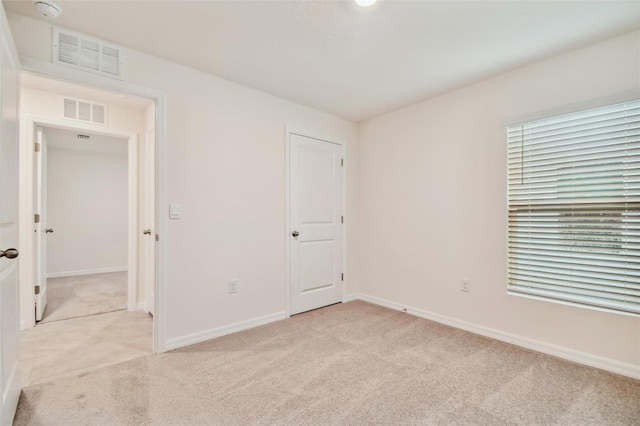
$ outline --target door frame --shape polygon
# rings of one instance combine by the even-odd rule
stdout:
[[[291,229],[290,209],[291,195],[290,168],[291,164],[290,151],[290,138],[292,134],[318,140],[324,142],[342,146],[344,163],[342,167],[342,200],[344,220],[342,232],[342,269],[345,277],[342,283],[342,294],[341,303],[345,300],[347,285],[347,261],[346,239],[348,222],[347,217],[346,191],[347,185],[347,169],[348,165],[346,144],[341,140],[335,138],[318,135],[312,132],[303,131],[287,126],[285,128],[285,231],[284,235],[285,247],[285,318],[291,317],[291,298],[290,294],[291,286],[291,256],[290,239]]]
[[[26,141],[34,141],[38,127],[45,128],[55,128],[67,130],[85,132],[127,140],[128,151],[127,182],[128,201],[127,212],[128,223],[127,262],[127,310],[132,311],[137,309],[137,297],[138,279],[137,275],[138,261],[137,245],[138,229],[138,138],[136,133],[79,122],[74,124],[67,120],[26,114],[22,116],[24,123],[20,126]],[[30,290],[35,280],[29,278],[21,280],[20,293],[21,306],[27,309],[30,304],[32,290]],[[33,200],[35,183],[26,179],[20,183],[21,197],[28,197]],[[36,252],[34,256],[24,257],[21,263],[23,274],[27,271],[33,272]],[[32,220],[20,226],[26,236],[32,230],[33,226]],[[22,328],[28,328],[36,323],[22,319]],[[33,171],[28,173],[33,176]],[[44,263],[47,259],[41,259]]]
[[[156,241],[155,286],[155,306],[153,318],[153,353],[162,353],[167,351],[166,336],[166,284],[168,253],[168,215],[160,214],[161,210],[160,206],[167,206],[166,157],[167,133],[167,103],[166,94],[160,90],[121,80],[114,79],[70,68],[31,58],[21,58],[22,70],[56,80],[66,81],[77,84],[149,99],[155,103],[156,151],[156,233],[158,237]]]

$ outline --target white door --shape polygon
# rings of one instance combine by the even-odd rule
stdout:
[[[343,212],[342,145],[291,133],[289,133],[289,207],[290,277],[290,311],[291,315],[325,306],[342,301],[343,290],[342,279],[342,218]]]
[[[34,224],[35,270],[35,308],[36,321],[41,321],[46,307],[47,299],[47,242],[48,234],[54,230],[48,228],[47,215],[47,146],[42,128],[37,128],[35,133],[36,137],[34,153],[34,208],[37,219]]]
[[[143,223],[146,223],[145,234],[143,240],[143,267],[144,284],[146,291],[146,310],[153,315],[155,312],[155,271],[156,243],[155,236],[156,232],[155,185],[155,129],[151,129],[147,134],[145,145],[144,170],[144,178],[143,182],[144,186],[144,219]]]
[[[11,424],[16,409],[21,386],[18,369],[19,339],[18,262],[15,258],[18,254],[17,248],[18,242],[18,108],[19,86],[19,64],[4,11],[0,6],[0,107],[1,111],[0,128],[0,276],[0,394],[1,398],[0,413],[0,421],[2,425]]]

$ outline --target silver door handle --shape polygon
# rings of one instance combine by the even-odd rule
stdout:
[[[293,238],[294,237],[298,237],[299,236],[299,232],[294,230],[292,233]]]
[[[46,228],[45,230],[45,234],[52,233],[54,232],[54,229],[50,228]]]
[[[144,236],[145,235],[149,235],[151,234],[151,230],[149,229],[147,229],[143,231]]]
[[[0,250],[0,258],[3,257],[5,257],[9,259],[13,259],[18,257],[19,253],[20,252],[16,249],[14,248],[10,248],[6,250],[3,250],[5,251]]]

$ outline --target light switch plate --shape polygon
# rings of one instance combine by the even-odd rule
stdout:
[[[181,206],[178,204],[174,203],[170,203],[169,210],[169,218],[172,219],[180,219],[181,217]]]

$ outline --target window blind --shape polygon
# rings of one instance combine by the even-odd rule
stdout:
[[[524,123],[507,127],[508,158],[508,292],[633,314],[640,314],[640,100]]]

